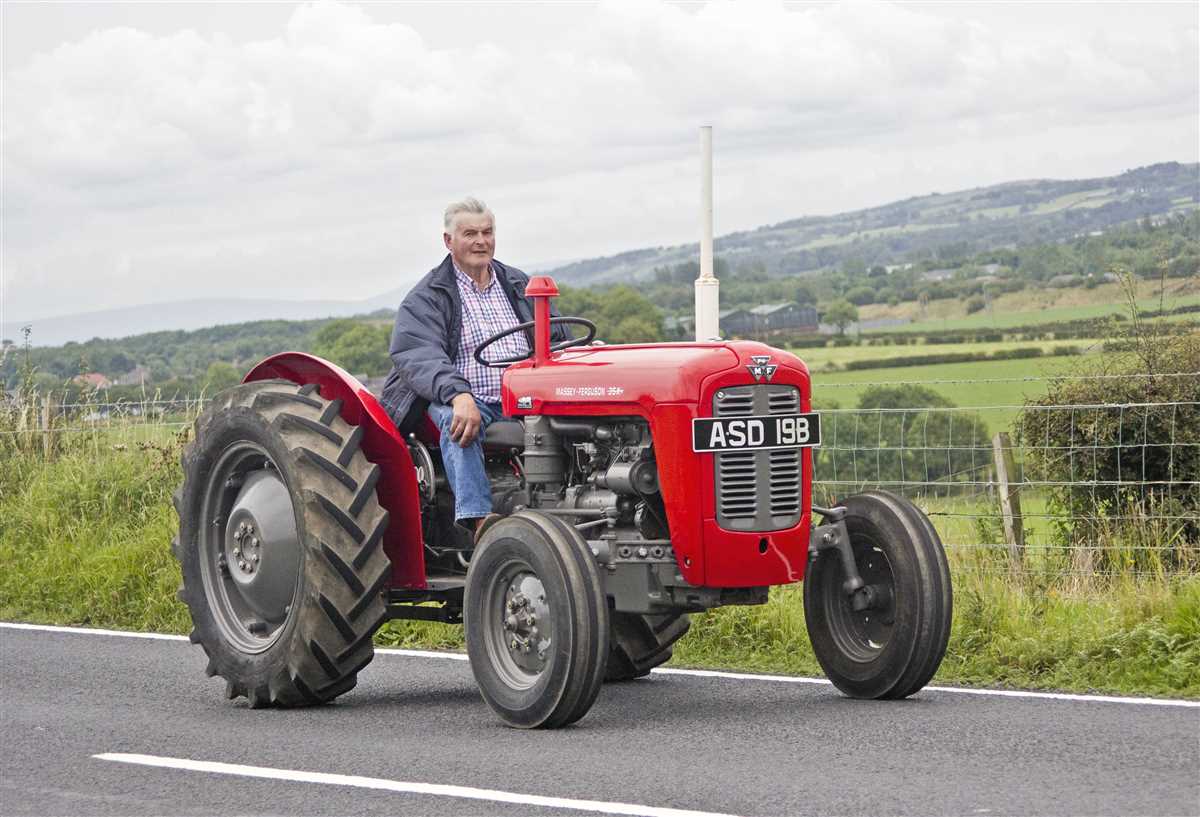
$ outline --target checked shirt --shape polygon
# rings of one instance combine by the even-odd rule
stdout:
[[[471,385],[473,395],[479,400],[491,403],[500,403],[502,370],[480,365],[474,358],[474,352],[483,342],[493,335],[517,325],[519,321],[503,288],[497,281],[494,269],[488,286],[481,291],[466,273],[454,264],[455,278],[462,303],[463,315],[459,353],[454,365]],[[506,358],[529,353],[529,346],[524,333],[515,333],[490,346],[486,354],[489,359]]]

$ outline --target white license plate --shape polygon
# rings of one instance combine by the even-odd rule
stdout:
[[[722,418],[693,418],[693,451],[698,452],[716,452],[820,446],[820,430],[819,413],[753,416]]]

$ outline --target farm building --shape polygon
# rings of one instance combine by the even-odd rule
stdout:
[[[722,310],[719,314],[719,327],[722,333],[727,336],[743,336],[753,333],[756,328],[755,317],[750,310],[738,308],[734,309]]]
[[[801,306],[793,302],[788,303],[768,304],[757,306],[750,311],[754,317],[754,328],[757,333],[768,333],[784,330],[799,332],[816,332],[818,324],[818,315],[814,306]]]

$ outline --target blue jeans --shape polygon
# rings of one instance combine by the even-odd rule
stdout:
[[[464,448],[451,439],[450,428],[453,415],[452,406],[432,402],[428,408],[428,415],[440,431],[440,449],[449,484],[455,497],[455,518],[459,521],[487,516],[493,509],[490,483],[485,471],[482,444],[484,433],[490,424],[503,416],[501,406],[495,403],[487,403],[475,399],[482,421],[478,436],[468,447]]]

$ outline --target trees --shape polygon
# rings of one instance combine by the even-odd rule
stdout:
[[[313,353],[337,364],[351,373],[375,376],[386,374],[391,369],[391,361],[388,352],[390,333],[389,328],[347,319],[333,320],[318,331],[312,347]]]
[[[203,382],[203,390],[210,396],[238,384],[241,380],[241,375],[232,364],[221,361],[214,361],[207,368]]]
[[[850,324],[858,320],[858,309],[847,300],[837,300],[827,306],[822,317],[824,321],[837,327],[839,335],[844,335],[846,327]]]
[[[657,341],[662,339],[662,314],[654,304],[637,290],[625,285],[619,285],[606,290],[564,289],[557,301],[558,311],[564,315],[574,315],[590,319],[597,324],[597,337],[609,343],[628,343]]]
[[[846,292],[846,300],[853,304],[858,306],[867,305],[875,302],[876,294],[874,290],[868,286],[857,286]]]
[[[792,298],[798,305],[811,305],[817,303],[817,298],[815,293],[811,284],[801,281],[794,286]]]

